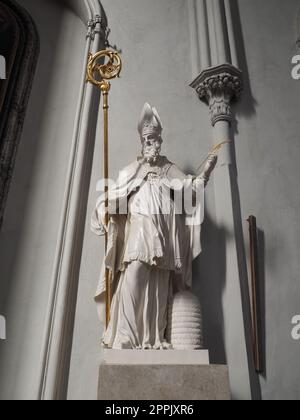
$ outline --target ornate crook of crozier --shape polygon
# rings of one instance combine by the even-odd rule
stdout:
[[[102,91],[103,87],[103,84],[109,84],[109,80],[119,77],[122,70],[122,61],[120,55],[116,52],[109,50],[104,50],[92,55],[90,52],[89,57],[87,71],[87,82],[89,82],[100,88]],[[107,63],[105,63],[105,58],[109,59]]]

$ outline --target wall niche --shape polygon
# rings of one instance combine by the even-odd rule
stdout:
[[[34,23],[27,11],[12,0],[0,0],[0,55],[4,57],[6,64],[6,79],[0,81],[0,229],[1,229],[5,206],[13,171],[18,147],[21,135],[28,102],[38,58],[39,52],[39,37]]]

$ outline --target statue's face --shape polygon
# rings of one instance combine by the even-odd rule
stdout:
[[[142,154],[145,159],[148,163],[152,163],[157,161],[158,157],[160,156],[162,141],[161,137],[159,135],[151,134],[150,135],[146,135],[142,137]]]

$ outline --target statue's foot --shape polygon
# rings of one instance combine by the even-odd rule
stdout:
[[[143,350],[151,350],[154,348],[149,344],[147,344],[143,346]]]
[[[172,350],[173,348],[172,344],[171,344],[167,342],[163,342],[162,345],[162,349],[165,350]]]
[[[157,350],[172,350],[173,348],[171,344],[165,341],[162,342],[154,346],[154,349]]]

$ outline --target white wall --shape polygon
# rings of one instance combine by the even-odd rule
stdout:
[[[82,56],[85,46],[85,27],[78,17],[60,1],[50,0],[22,0],[21,3],[32,16],[37,25],[41,43],[41,52],[11,187],[3,226],[0,237],[0,264],[1,268],[0,295],[0,313],[7,317],[7,342],[0,342],[0,399],[31,399],[36,395],[38,383],[37,373],[41,355],[41,347],[44,330],[44,318],[48,301],[49,285],[51,277],[63,196],[78,93],[82,67]]]
[[[299,214],[300,210],[299,185],[300,173],[299,165],[300,153],[299,142],[300,122],[299,118],[300,100],[300,81],[296,81],[291,78],[291,57],[296,54],[295,42],[297,38],[297,19],[299,15],[300,5],[298,0],[281,1],[277,0],[239,0],[242,32],[245,45],[245,54],[244,71],[248,67],[251,91],[247,85],[243,102],[239,107],[238,133],[236,140],[239,181],[243,220],[251,214],[257,215],[259,229],[263,232],[265,245],[265,257],[262,248],[260,254],[261,274],[260,278],[263,306],[263,316],[266,346],[266,375],[261,380],[263,399],[300,399],[300,366],[299,362],[300,342],[293,341],[291,335],[291,317],[300,313],[300,286],[299,282],[300,262],[299,258],[300,240]],[[247,225],[245,221],[245,237],[248,238]],[[263,244],[260,233],[261,248]]]

